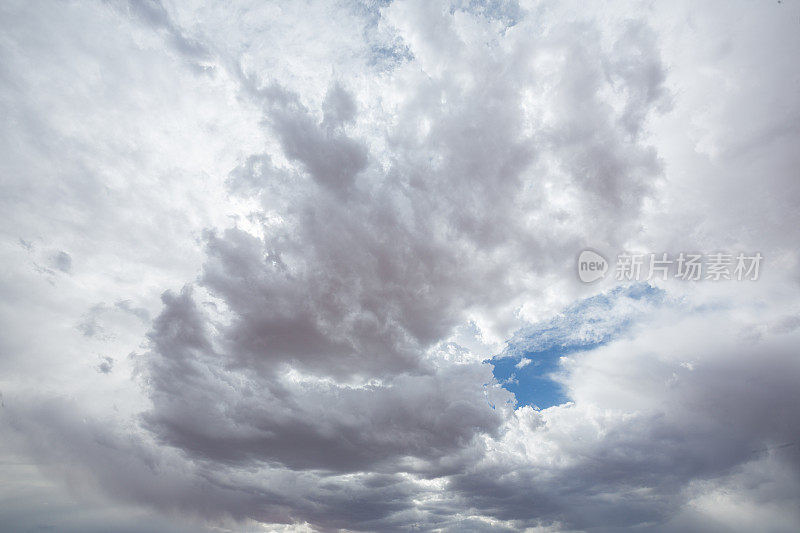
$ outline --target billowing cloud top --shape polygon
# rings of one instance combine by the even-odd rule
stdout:
[[[0,295],[0,427],[0,529],[79,531],[487,531],[687,531],[795,531],[800,529],[800,398],[799,217],[800,31],[800,3],[606,3],[369,1],[192,3],[133,1],[5,2],[0,8],[0,174],[3,184]],[[575,274],[575,258],[588,247],[613,261],[618,252],[760,253],[765,258],[757,281],[617,281],[612,271],[596,284],[582,284]]]

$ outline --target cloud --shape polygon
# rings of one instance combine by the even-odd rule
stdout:
[[[775,461],[794,473],[800,456],[791,444],[797,428],[781,414],[797,401],[791,383],[798,370],[794,358],[796,340],[784,334],[755,345],[743,346],[735,339],[738,326],[722,313],[713,313],[650,326],[630,340],[618,341],[597,349],[570,356],[565,382],[574,403],[537,412],[526,407],[519,410],[494,455],[486,455],[476,470],[453,477],[451,488],[463,494],[454,503],[499,511],[498,518],[524,520],[553,520],[567,528],[659,526],[690,500],[693,485],[704,482],[725,484],[725,477],[759,469],[759,463]],[[799,479],[792,475],[784,489],[796,494]],[[678,363],[689,355],[697,364],[691,371]],[[774,525],[792,515],[785,506],[776,516]],[[785,447],[773,448],[763,443],[780,443]],[[663,313],[650,318],[665,321]],[[513,452],[521,448],[524,459]],[[762,527],[771,529],[770,519]]]
[[[2,451],[40,465],[48,479],[60,480],[52,498],[87,494],[73,506],[86,520],[63,525],[69,511],[39,520],[29,505],[12,516],[20,528],[52,524],[76,530],[307,528],[318,530],[581,530],[737,528],[791,530],[800,522],[792,506],[800,487],[793,406],[798,405],[796,252],[790,223],[794,216],[792,91],[780,88],[797,69],[786,54],[770,61],[798,32],[770,7],[651,6],[632,16],[629,7],[499,2],[219,3],[144,3],[5,5],[0,16],[0,102],[9,118],[0,129],[4,213],[10,213],[0,257],[9,267],[0,281],[3,367]],[[763,249],[766,267],[759,283],[639,286],[601,290],[574,279],[575,254],[585,249]],[[524,375],[543,373],[564,399],[538,411],[529,406]],[[748,509],[750,521],[725,521],[725,509]],[[79,512],[108,504],[112,515]]]
[[[272,108],[268,114],[268,120],[279,137],[284,154],[291,160],[298,161],[316,182],[344,194],[353,184],[356,177],[367,165],[366,149],[360,144],[339,131],[342,122],[350,121],[355,111],[351,96],[337,86],[333,86],[329,91],[323,104],[324,116],[322,123],[317,124],[295,95],[286,92],[278,87],[273,87],[267,92]]]
[[[71,272],[72,264],[72,260],[71,256],[67,252],[59,251],[54,255],[52,260],[55,267],[62,272],[67,273]]]
[[[444,365],[425,375],[401,374],[355,387],[305,376],[272,356],[272,345],[267,342],[258,352],[264,361],[235,362],[230,353],[218,352],[188,287],[181,294],[164,294],[165,307],[150,335],[154,352],[148,356],[147,370],[154,409],[144,415],[145,424],[164,442],[206,459],[228,462],[276,461],[295,469],[315,468],[334,471],[368,470],[393,473],[402,467],[416,469],[429,462],[432,468],[449,468],[436,462],[474,444],[477,435],[496,431],[503,419],[486,401],[481,383],[491,378],[483,365]],[[320,348],[311,342],[308,353]],[[235,337],[250,345],[238,331]],[[263,369],[273,370],[265,375]]]
[[[97,371],[104,374],[108,374],[112,371],[114,363],[114,359],[108,356],[103,356],[105,357],[101,357],[101,362],[97,366]]]

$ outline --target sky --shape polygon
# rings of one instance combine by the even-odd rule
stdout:
[[[337,1],[6,0],[0,9],[0,532],[525,531],[792,532],[800,530],[800,130],[800,1],[610,2],[341,0]],[[616,275],[620,254],[699,254],[707,264],[718,254],[762,256],[757,280]],[[588,249],[607,262],[607,272],[592,283],[582,282],[577,258]]]

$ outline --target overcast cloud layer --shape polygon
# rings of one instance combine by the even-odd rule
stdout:
[[[182,2],[163,0],[32,2],[11,0],[0,4],[0,264],[0,531],[155,531],[786,531],[800,531],[800,173],[800,2],[617,3],[492,1]],[[759,252],[765,257],[759,281],[621,283],[611,278],[587,286],[576,278],[575,258],[587,246],[612,258],[619,252]]]

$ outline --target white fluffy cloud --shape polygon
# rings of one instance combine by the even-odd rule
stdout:
[[[3,198],[0,359],[5,490],[0,505],[15,529],[50,526],[63,530],[309,529],[316,530],[618,530],[627,528],[792,531],[800,524],[793,502],[800,496],[797,407],[798,289],[796,143],[798,139],[797,5],[604,5],[485,2],[162,3],[153,2],[6,3],[0,10],[0,103],[7,119],[0,128]],[[516,403],[483,360],[502,351],[504,341],[538,332],[570,304],[613,285],[582,286],[574,274],[574,259],[586,245],[605,251],[761,251],[767,258],[759,282],[663,283],[664,301],[580,320],[592,331],[626,321],[591,349],[564,355],[554,376],[571,401],[539,411]],[[49,515],[11,497],[15,486],[59,503]]]

